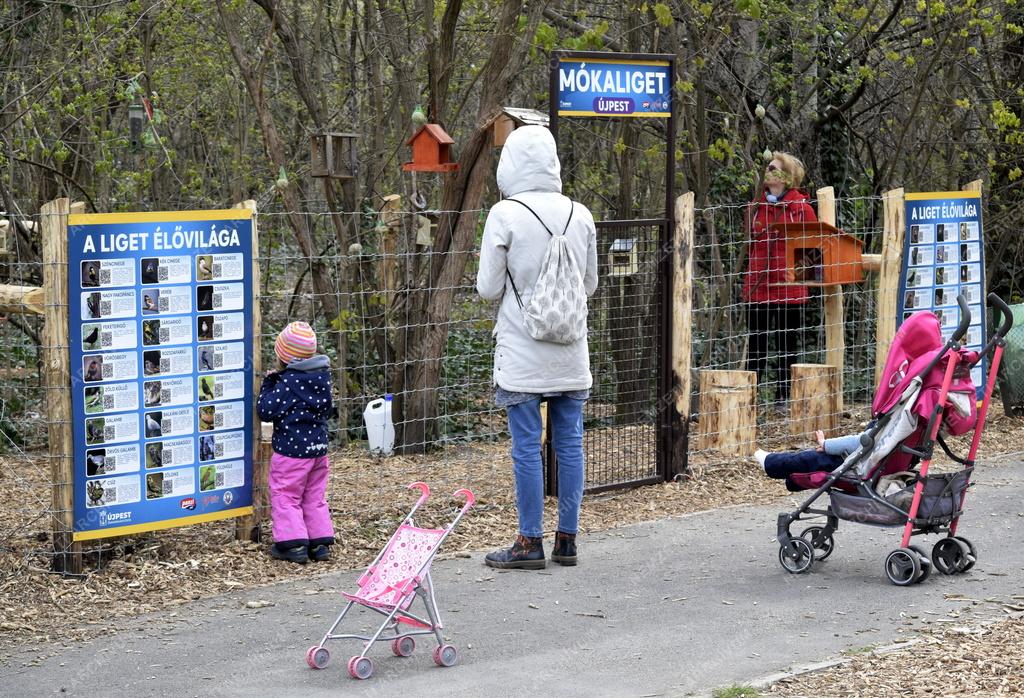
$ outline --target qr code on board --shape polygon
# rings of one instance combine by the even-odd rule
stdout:
[[[169,329],[161,328],[159,332],[159,341],[161,344],[166,343],[170,341],[170,333]]]
[[[219,353],[214,353],[214,369],[223,367],[223,356]]]
[[[167,312],[169,309],[169,298],[161,297],[158,302],[159,312]]]
[[[100,335],[100,343],[101,347],[109,347],[112,343],[112,332],[102,332]]]
[[[161,486],[162,495],[165,496],[169,495],[173,493],[173,481],[165,479],[162,482],[162,488]]]
[[[116,469],[117,463],[117,456],[107,456],[105,460],[104,467],[104,472],[111,472]]]
[[[223,327],[222,323],[214,323],[213,332],[213,336],[216,340],[223,336]]]
[[[170,359],[162,358],[160,360],[160,373],[165,373],[171,370],[171,364]]]
[[[222,305],[222,294],[214,293],[213,296],[213,308],[220,308]]]
[[[223,396],[224,389],[222,384],[216,384],[214,387],[214,394],[215,398],[219,398]]]
[[[165,419],[161,419],[160,426],[161,424],[161,432],[165,433],[170,431],[172,427],[172,420],[168,418],[163,418]]]
[[[224,415],[220,413],[216,413],[214,416],[214,424],[215,428],[221,428],[224,424]]]
[[[161,404],[167,404],[171,399],[171,391],[168,389],[162,389],[160,392],[160,400]]]
[[[103,406],[104,410],[113,409],[115,406],[115,399],[113,395],[103,395]]]
[[[111,314],[111,301],[100,301],[100,316],[107,316]]]
[[[224,474],[220,472],[217,472],[215,478],[215,489],[218,489],[224,487]]]
[[[212,276],[215,278],[219,278],[222,274],[222,264],[218,263],[214,263],[212,266]]]
[[[104,441],[113,441],[116,437],[116,429],[113,427],[104,427]]]
[[[99,281],[100,285],[107,285],[111,283],[111,273],[109,270],[105,270],[101,269],[99,276]]]
[[[167,267],[162,265],[158,267],[158,281],[163,282],[167,281],[169,278],[169,271]]]
[[[224,445],[221,443],[217,443],[214,448],[215,458],[219,459],[223,457],[224,453]]]
[[[100,502],[103,505],[108,505],[117,502],[117,487],[105,487],[104,492],[102,498]]]
[[[113,377],[113,365],[108,363],[103,365],[101,371],[101,375],[103,379],[107,379]]]

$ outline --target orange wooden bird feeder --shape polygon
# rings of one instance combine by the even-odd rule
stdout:
[[[424,124],[406,143],[412,147],[413,160],[402,165],[403,171],[426,172],[453,172],[458,170],[459,164],[450,161],[450,147],[455,141],[437,124]]]

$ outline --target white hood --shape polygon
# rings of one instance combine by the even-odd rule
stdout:
[[[561,192],[560,166],[555,142],[549,130],[542,126],[531,125],[517,128],[508,136],[502,151],[496,173],[497,182],[500,190],[504,196],[511,197],[523,192]]]

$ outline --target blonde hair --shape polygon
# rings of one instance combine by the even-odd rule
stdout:
[[[773,151],[773,159],[779,160],[782,164],[782,170],[788,174],[790,179],[789,185],[792,189],[799,187],[803,180],[805,173],[805,167],[801,160],[789,153],[782,151]]]

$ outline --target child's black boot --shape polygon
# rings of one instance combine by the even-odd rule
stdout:
[[[492,567],[504,569],[545,569],[546,563],[542,537],[530,537],[518,535],[513,545],[509,548],[495,551],[485,556],[485,564]]]
[[[282,547],[275,543],[270,546],[270,554],[274,559],[283,560],[299,564],[304,564],[308,561],[309,557],[308,549],[306,545],[292,545],[288,547]]]

